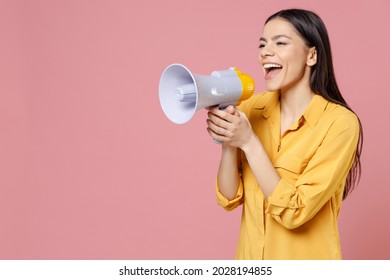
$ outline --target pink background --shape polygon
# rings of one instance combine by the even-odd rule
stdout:
[[[345,97],[361,118],[364,128],[363,177],[359,186],[343,205],[340,223],[343,254],[345,259],[390,259],[389,184],[389,107],[390,101],[389,70],[390,64],[389,19],[390,5],[388,0],[354,1],[240,1],[222,0],[198,1],[172,0],[158,1],[92,0],[34,1],[0,0],[0,259],[232,259],[235,253],[241,210],[229,213],[216,205],[214,182],[219,160],[220,147],[210,140],[206,131],[204,110],[199,111],[187,125],[175,125],[164,117],[158,99],[158,82],[163,69],[171,63],[183,63],[195,73],[204,74],[234,66],[255,77],[258,92],[263,90],[262,73],[257,63],[258,42],[266,17],[282,8],[298,7],[312,9],[321,16],[327,25],[332,43],[336,75]]]

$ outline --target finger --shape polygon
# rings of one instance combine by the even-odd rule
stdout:
[[[240,112],[242,112],[238,109],[239,108],[235,106],[234,109],[234,115],[239,116],[240,116]]]
[[[231,122],[229,122],[214,114],[209,112],[208,115],[209,119],[213,124],[214,125],[218,127],[229,131],[233,129],[233,123]]]
[[[216,133],[212,130],[209,128],[207,128],[207,130],[210,136],[215,140],[221,142],[225,142],[229,139],[225,137]]]
[[[235,121],[236,117],[230,113],[226,112],[225,110],[221,110],[217,108],[212,108],[209,112],[218,117],[230,123],[233,123]]]
[[[232,105],[230,105],[224,109],[224,111],[230,114],[234,114],[235,112],[235,107]]]
[[[246,115],[243,111],[240,111],[237,107],[236,111],[236,115],[239,119],[243,120],[243,119],[248,121],[248,119]]]
[[[231,137],[231,133],[232,134],[229,129],[225,128],[214,123],[209,119],[207,121],[208,128],[214,132],[214,133],[218,135],[223,136]]]

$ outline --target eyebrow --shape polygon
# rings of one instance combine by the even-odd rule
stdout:
[[[292,38],[286,35],[282,34],[278,35],[276,35],[271,38],[271,40],[275,41],[276,40],[282,38],[286,38],[291,40]],[[263,37],[261,37],[259,41],[262,41],[267,42],[267,40]]]

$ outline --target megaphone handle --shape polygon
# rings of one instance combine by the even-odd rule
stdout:
[[[218,109],[221,110],[223,110],[227,108],[229,106],[227,105],[218,105]],[[223,142],[213,139],[213,142],[217,144],[222,144]]]

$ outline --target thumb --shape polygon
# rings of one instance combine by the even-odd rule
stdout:
[[[230,105],[229,106],[225,108],[225,112],[226,112],[233,115],[236,113],[236,109],[235,106],[231,105]]]
[[[243,117],[245,119],[247,119],[247,117],[245,113],[241,111],[236,107],[235,106],[235,110],[234,115],[240,118]]]

